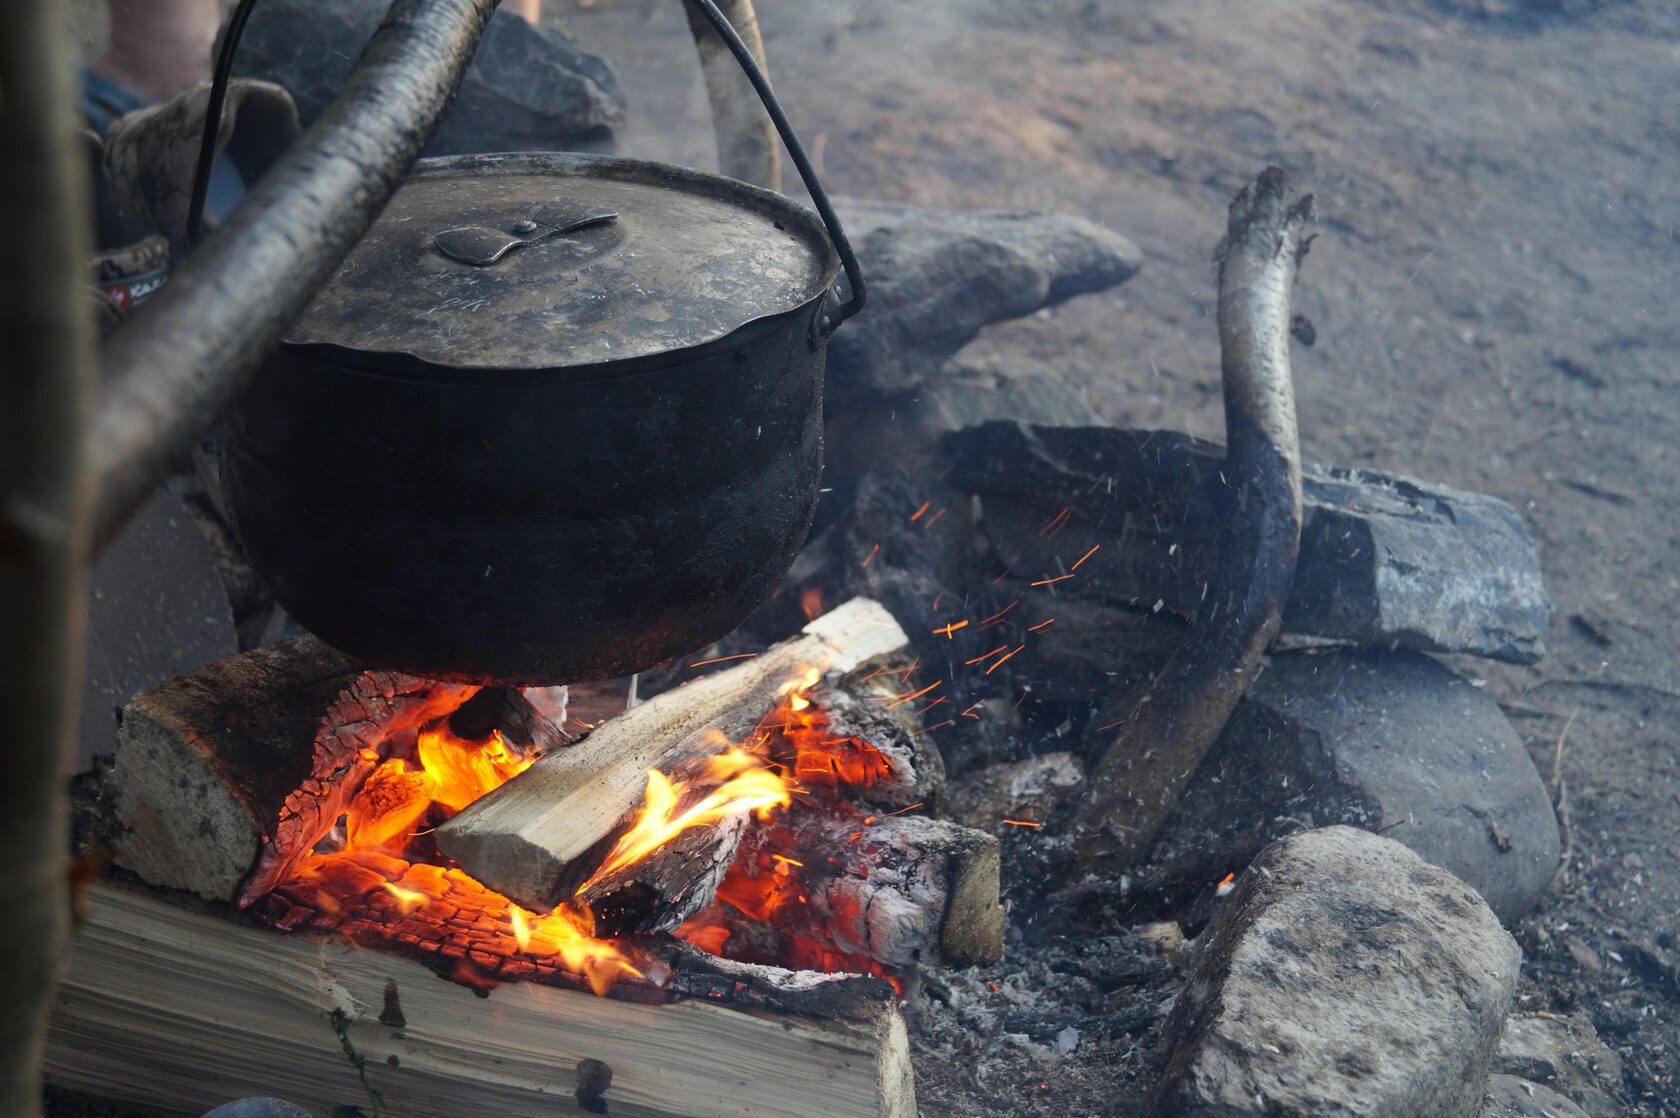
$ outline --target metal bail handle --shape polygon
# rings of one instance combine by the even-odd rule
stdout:
[[[824,189],[765,76],[732,25],[712,0],[687,0],[709,22],[742,67],[788,151],[834,245],[851,288],[850,300],[831,311],[821,313],[815,326],[823,337],[864,308],[866,292],[860,266]]]
[[[861,269],[828,198],[809,159],[761,70],[734,28],[712,0],[687,0],[712,26],[743,69],[787,149],[837,251],[851,289],[850,300],[831,311],[819,312],[812,330],[822,338],[863,309],[867,297]],[[245,27],[257,0],[238,0],[225,30],[215,67],[187,218],[187,236],[190,244],[198,243],[220,122],[235,55]]]

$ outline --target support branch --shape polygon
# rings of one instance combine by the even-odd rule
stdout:
[[[104,361],[109,372],[86,443],[97,478],[96,546],[106,544],[171,466],[201,438],[325,279],[380,213],[447,108],[498,0],[397,0],[336,99],[286,156],[258,183],[227,222],[107,344]]]
[[[1156,833],[1252,679],[1264,651],[1279,630],[1298,554],[1302,503],[1299,447],[1289,355],[1291,293],[1308,243],[1301,234],[1311,214],[1311,196],[1290,203],[1284,172],[1270,167],[1232,201],[1227,232],[1216,253],[1219,276],[1218,308],[1228,452],[1222,474],[1228,519],[1202,616],[1141,699],[1127,710],[1105,712],[1104,723],[1121,716],[1119,730],[1094,767],[1076,822],[1082,852],[1088,857],[1131,864],[1146,856]]]
[[[69,935],[69,819],[63,774],[70,771],[82,668],[86,539],[89,507],[86,464],[79,439],[93,389],[92,301],[84,273],[91,248],[85,175],[77,142],[76,98],[69,16],[62,3],[40,0],[0,5],[0,207],[6,215],[10,267],[0,271],[0,641],[0,702],[6,733],[0,757],[0,894],[6,898],[7,917],[0,924],[0,957],[7,961],[0,987],[0,1113],[28,1118],[39,1113],[46,1018]]]

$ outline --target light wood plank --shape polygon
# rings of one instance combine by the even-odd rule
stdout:
[[[344,1104],[374,1109],[330,1022],[335,1010],[346,1015],[348,1041],[366,1060],[366,1079],[383,1097],[383,1113],[404,1118],[552,1118],[581,1111],[574,1096],[579,1060],[593,1058],[611,1066],[610,1114],[632,1118],[915,1118],[916,1105],[904,1023],[892,1003],[882,1003],[873,1020],[837,1021],[729,1008],[694,1000],[650,1007],[532,984],[501,985],[484,998],[402,958],[246,926],[124,887],[102,884],[90,890],[90,919],[77,938],[71,971],[56,999],[46,1061],[51,1083],[169,1113],[196,1115],[231,1097],[271,1094],[323,1112]],[[380,1024],[395,1001],[404,1024]]]

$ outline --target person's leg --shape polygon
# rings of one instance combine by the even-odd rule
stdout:
[[[222,19],[220,0],[106,0],[110,16],[110,46],[93,65],[94,71],[125,84],[151,101],[165,101],[211,77],[213,45]]]
[[[502,8],[521,16],[534,25],[540,24],[541,16],[542,0],[504,0]]]

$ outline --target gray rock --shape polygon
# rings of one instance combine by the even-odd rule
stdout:
[[[1341,826],[1293,836],[1269,847],[1245,873],[1197,944],[1186,982],[1162,1030],[1167,1069],[1153,1099],[1153,1115],[1230,1118],[1471,1118],[1479,1112],[1488,1071],[1518,976],[1521,951],[1471,888],[1389,839]]]
[[[202,1118],[313,1118],[310,1112],[294,1104],[274,1098],[254,1097],[227,1102],[206,1113]]]
[[[1352,825],[1384,834],[1468,882],[1508,924],[1529,911],[1551,884],[1561,855],[1558,826],[1547,791],[1527,751],[1501,711],[1483,692],[1426,655],[1406,652],[1342,652],[1276,654],[1236,711],[1165,828],[1154,857],[1165,873],[1198,889],[1252,855],[1268,840],[1303,826]]]
[[[1307,481],[1310,496],[1295,584],[1305,591],[1292,596],[1284,621],[1286,630],[1363,643],[1394,643],[1407,648],[1471,653],[1514,662],[1534,662],[1543,654],[1541,639],[1549,620],[1549,606],[1535,547],[1513,507],[1494,498],[1448,490],[1363,470],[1314,471]]]
[[[556,29],[534,27],[513,13],[498,11],[492,18],[452,108],[425,153],[430,155],[491,151],[605,148],[624,117],[625,105],[615,72],[606,60],[583,49],[576,39]],[[304,127],[311,124],[338,91],[390,6],[386,0],[266,0],[255,8],[242,39],[235,66],[237,75],[277,82],[293,94]]]
[[[870,311],[836,334],[828,352],[830,402],[843,407],[903,394],[929,383],[945,363],[988,324],[1019,317],[1078,295],[1112,288],[1133,276],[1142,264],[1142,254],[1128,239],[1086,220],[1064,215],[996,212],[942,213],[895,205],[852,201],[841,204],[839,211],[869,280]]]
[[[1298,571],[1284,620],[1284,634],[1481,656],[1527,664],[1540,658],[1550,613],[1536,546],[1512,506],[1494,498],[1370,471],[1309,467],[1304,468],[1304,525]],[[1188,616],[1200,605],[1213,550],[1225,518],[1222,447],[1178,433],[996,422],[950,434],[942,443],[952,485],[983,497],[982,529],[1003,557],[1019,555],[1022,571],[1064,570],[1093,545],[1103,545],[1102,557],[1059,591],[1114,602],[1155,604]],[[1062,529],[1046,537],[1039,529],[1064,506],[1072,517]]]
[[[1617,1054],[1600,1040],[1590,1018],[1583,1012],[1565,1020],[1550,1016],[1513,1015],[1508,1021],[1493,1066],[1494,1071],[1542,1085],[1568,1097],[1592,1118],[1619,1118],[1625,1112],[1613,1096],[1622,1078],[1622,1061]]]
[[[1546,1087],[1509,1075],[1495,1074],[1489,1077],[1482,1110],[1478,1118],[1590,1118],[1587,1114],[1571,1100]]]

